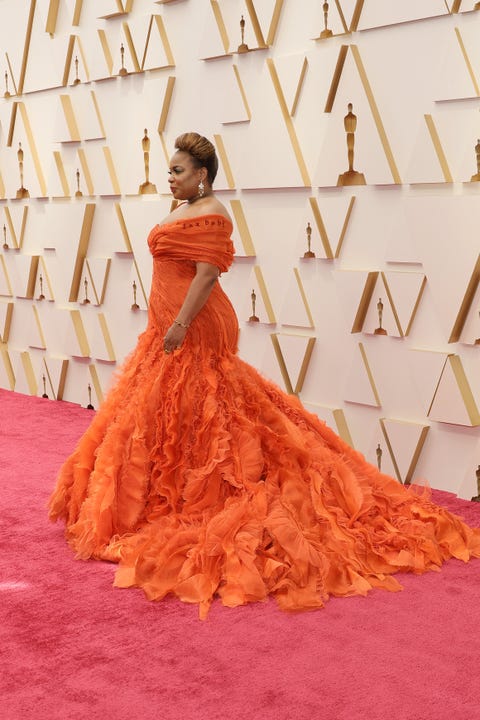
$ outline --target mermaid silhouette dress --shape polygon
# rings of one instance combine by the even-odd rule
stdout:
[[[200,617],[205,617],[214,596],[230,607],[274,596],[284,610],[321,608],[329,596],[365,595],[371,588],[402,589],[393,574],[400,571],[422,572],[437,568],[451,556],[465,561],[480,556],[480,531],[469,528],[461,519],[432,503],[426,496],[379,472],[315,416],[307,412],[296,397],[287,395],[237,356],[238,320],[218,282],[189,328],[182,347],[170,355],[163,352],[163,337],[179,311],[199,261],[212,263],[225,273],[233,260],[230,220],[220,215],[203,215],[154,227],[147,239],[154,261],[147,327],[78,445],[61,469],[49,506],[51,520],[64,519],[67,539],[79,558],[97,558],[120,563],[115,578],[116,587],[140,586],[150,600],[159,600],[171,592],[183,601],[199,604]]]

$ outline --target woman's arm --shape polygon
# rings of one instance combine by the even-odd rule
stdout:
[[[187,332],[188,327],[195,317],[205,304],[219,276],[219,271],[216,266],[205,262],[196,262],[196,274],[191,283],[186,295],[183,303],[174,322],[167,332],[164,339],[164,349],[166,353],[171,352],[176,348],[181,346]]]

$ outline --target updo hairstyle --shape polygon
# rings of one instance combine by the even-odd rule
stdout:
[[[214,145],[206,138],[195,132],[188,132],[179,136],[175,141],[175,149],[189,154],[192,159],[194,166],[197,168],[206,167],[209,184],[213,184],[218,170],[218,161]]]

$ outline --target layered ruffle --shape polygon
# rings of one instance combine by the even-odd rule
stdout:
[[[426,489],[407,488],[377,471],[314,416],[304,411],[297,399],[286,396],[237,357],[195,356],[186,349],[169,358],[157,347],[158,359],[149,363],[149,354],[140,349],[142,364],[127,370],[62,471],[63,479],[52,500],[52,517],[65,517],[68,540],[80,558],[97,557],[120,563],[114,583],[119,587],[141,586],[150,600],[159,600],[171,592],[185,602],[198,602],[202,618],[216,595],[225,605],[234,606],[275,596],[283,610],[320,608],[329,596],[365,595],[372,588],[401,589],[394,572],[435,570],[451,556],[465,561],[480,554],[480,534],[443,509],[431,503]]]

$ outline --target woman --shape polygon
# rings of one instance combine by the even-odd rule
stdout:
[[[203,619],[215,595],[226,605],[234,606],[274,595],[283,609],[320,608],[329,595],[366,594],[373,586],[397,591],[401,586],[391,575],[398,571],[420,572],[436,568],[450,556],[465,560],[480,555],[480,532],[379,471],[300,405],[237,357],[238,322],[233,309],[216,280],[233,262],[232,224],[224,206],[215,197],[212,190],[218,164],[212,143],[194,132],[179,136],[169,169],[172,196],[182,203],[150,233],[148,241],[153,257],[153,275],[147,328],[72,456],[63,465],[50,504],[50,518],[65,520],[67,540],[80,558],[94,557],[119,562],[115,583],[116,587],[141,586],[149,599],[160,599],[170,592],[187,602],[197,602]]]

